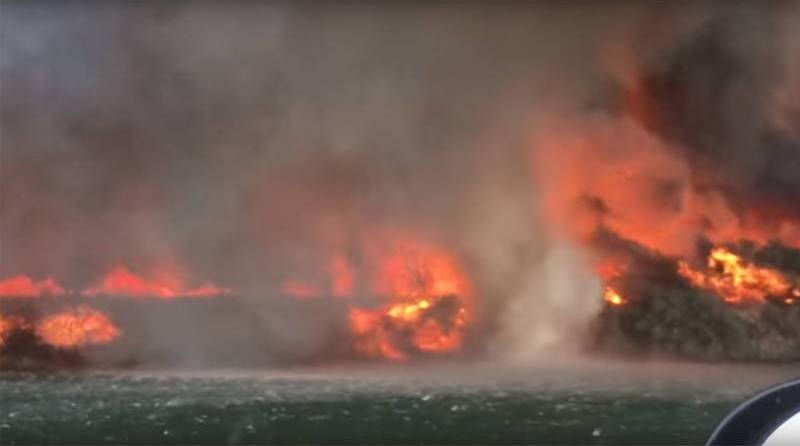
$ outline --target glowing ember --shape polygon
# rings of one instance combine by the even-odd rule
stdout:
[[[28,297],[51,296],[62,295],[66,292],[53,278],[47,278],[41,281],[36,282],[28,276],[18,275],[0,281],[0,296],[9,297]]]
[[[47,317],[36,324],[36,331],[43,341],[56,347],[69,348],[78,347],[93,344],[103,344],[111,342],[119,336],[120,332],[110,319],[102,313],[88,307],[82,306],[73,311],[68,311]]]
[[[606,286],[603,295],[603,300],[608,304],[614,306],[620,306],[626,303],[625,299],[617,292],[609,286]]]
[[[192,289],[187,289],[180,279],[166,275],[151,279],[146,279],[134,274],[124,267],[116,267],[98,283],[84,290],[83,294],[87,296],[105,295],[113,296],[171,298],[180,297],[210,297],[228,293],[231,291],[208,284]]]
[[[726,301],[732,303],[739,303],[745,301],[760,301],[769,296],[784,296],[789,295],[798,296],[800,292],[795,284],[778,271],[753,265],[746,262],[739,256],[722,247],[716,247],[710,253],[707,263],[707,270],[703,271],[693,269],[686,261],[680,261],[678,265],[678,273],[695,286],[716,293]]]

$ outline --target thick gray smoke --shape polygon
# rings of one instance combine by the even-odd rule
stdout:
[[[202,317],[207,333],[193,329],[198,320],[174,310],[158,317],[130,315],[146,338],[142,354],[170,345],[158,353],[191,363],[208,363],[232,353],[268,358],[288,353],[314,358],[341,327],[341,307],[301,305],[275,293],[282,279],[297,274],[314,274],[330,243],[348,246],[375,227],[410,228],[458,253],[476,285],[482,323],[474,344],[495,354],[525,357],[546,348],[580,344],[581,330],[599,309],[599,286],[580,251],[542,221],[531,163],[532,134],[540,119],[604,109],[614,119],[615,80],[608,73],[608,49],[620,45],[632,54],[649,51],[630,38],[653,23],[670,32],[647,57],[698,48],[680,59],[707,61],[695,39],[712,20],[726,30],[743,25],[742,38],[731,43],[741,56],[774,62],[754,37],[765,25],[757,18],[740,22],[717,10],[739,9],[738,18],[748,17],[751,7],[703,5],[654,8],[637,4],[473,3],[332,4],[231,2],[217,3],[189,2],[3,2],[0,17],[0,278],[18,274],[56,277],[70,287],[80,287],[120,263],[144,271],[167,262],[197,281],[209,280],[237,291],[239,311],[228,317]],[[779,99],[771,103],[771,119],[797,132],[796,109]],[[749,95],[765,93],[760,89],[713,110],[685,106],[699,115],[750,107]],[[789,165],[773,188],[778,197],[797,192]],[[752,139],[721,136],[707,142],[708,154],[731,139],[745,153]],[[706,84],[684,88],[686,98],[702,97]],[[793,40],[790,23],[784,36],[763,37],[771,43]],[[689,137],[677,131],[662,138],[684,144]],[[708,83],[716,80],[718,64],[709,60]],[[767,63],[760,81],[781,70]],[[776,11],[759,7],[759,16],[780,17]],[[235,347],[219,333],[237,332]],[[715,38],[727,49],[726,33]],[[793,79],[797,79],[798,62],[792,61]],[[725,125],[737,126],[738,115]]]
[[[750,220],[764,229],[779,232],[781,223],[800,220],[800,209],[797,198],[800,194],[800,157],[796,103],[791,96],[797,87],[796,66],[800,57],[795,50],[800,37],[797,28],[798,10],[772,5],[768,7],[744,5],[738,8],[725,8],[701,23],[689,34],[680,36],[667,47],[662,47],[648,55],[641,55],[642,65],[641,80],[657,110],[642,122],[649,130],[680,148],[695,176],[693,187],[719,190],[733,213],[743,221]]]

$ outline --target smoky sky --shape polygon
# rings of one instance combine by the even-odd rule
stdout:
[[[743,6],[739,8],[724,9],[703,23],[692,33],[677,39],[657,58],[641,54],[646,63],[643,75],[643,83],[653,96],[653,106],[658,109],[656,121],[647,123],[650,130],[677,144],[683,151],[691,166],[710,175],[697,179],[698,187],[710,187],[722,190],[734,210],[741,213],[755,208],[768,217],[763,220],[796,219],[800,216],[797,198],[800,193],[800,141],[797,137],[795,118],[793,130],[776,126],[772,108],[777,96],[785,96],[780,87],[792,81],[787,70],[797,56],[787,52],[786,43],[798,40],[797,35],[786,35],[786,4],[770,4],[765,7]]]
[[[3,273],[58,274],[69,280],[84,280],[110,263],[143,263],[175,256],[208,274],[225,274],[231,264],[265,263],[279,251],[302,252],[302,241],[314,225],[368,226],[373,219],[410,220],[427,227],[458,226],[476,185],[488,182],[479,165],[506,172],[510,183],[524,181],[524,172],[489,145],[514,144],[515,135],[486,139],[499,126],[513,127],[528,116],[523,103],[538,101],[548,88],[565,82],[564,73],[579,79],[593,66],[581,36],[557,32],[563,21],[589,31],[607,26],[615,17],[590,18],[591,11],[549,7],[490,7],[474,4],[385,6],[351,2],[337,7],[307,4],[200,3],[138,4],[133,2],[5,3],[2,21]]]

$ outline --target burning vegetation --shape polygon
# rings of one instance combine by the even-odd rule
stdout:
[[[723,247],[714,247],[709,254],[705,270],[696,270],[689,266],[688,262],[681,260],[678,264],[678,272],[694,286],[708,291],[718,295],[728,303],[737,304],[763,301],[770,298],[782,300],[785,304],[793,304],[795,299],[800,298],[800,289],[797,282],[778,270],[757,266],[744,261],[742,257]]]
[[[142,297],[172,298],[181,297],[211,297],[229,294],[230,290],[220,288],[211,284],[205,284],[195,288],[186,288],[182,281],[174,275],[162,274],[152,279],[148,279],[137,276],[124,267],[116,267],[103,277],[100,282],[90,286],[81,292],[85,296],[96,296],[100,295],[111,296]]]
[[[325,278],[320,282],[287,278],[275,292],[313,305],[331,299],[345,306],[347,333],[341,341],[351,342],[350,352],[361,357],[399,361],[417,357],[459,354],[474,314],[472,303],[472,287],[456,256],[441,247],[426,244],[408,237],[382,234],[367,238],[361,244],[360,265],[355,265],[349,256],[342,253],[333,254],[323,270]],[[176,276],[160,272],[149,279],[135,274],[125,267],[116,267],[102,278],[79,291],[65,290],[51,278],[38,282],[20,275],[3,281],[4,301],[39,299],[57,307],[42,314],[26,311],[0,316],[0,354],[26,355],[19,341],[5,343],[5,339],[22,337],[34,352],[46,350],[77,353],[100,346],[113,346],[127,334],[113,321],[114,315],[95,308],[93,302],[104,302],[108,299],[137,300],[143,298],[177,300],[201,297],[219,299],[231,294],[230,290],[210,284],[188,289]]]
[[[402,360],[412,356],[449,354],[458,352],[463,343],[466,330],[473,317],[471,308],[472,288],[457,258],[442,248],[425,244],[406,237],[382,234],[362,240],[360,256],[367,264],[356,267],[345,254],[338,253],[332,256],[326,269],[328,287],[324,288],[317,284],[290,279],[285,281],[281,291],[297,299],[330,298],[347,300],[349,329],[354,341],[354,351],[367,357]]]
[[[798,304],[797,273],[781,269],[766,261],[778,250],[784,252],[788,249],[776,244],[759,247],[751,243],[711,248],[706,261],[692,267],[687,260],[667,256],[629,244],[623,243],[638,266],[634,270],[609,280],[614,286],[606,286],[604,294],[605,308],[594,326],[597,339],[595,346],[603,350],[639,355],[672,355],[697,359],[716,360],[726,359],[749,360],[791,361],[800,359],[800,308]],[[751,253],[750,260],[745,260],[746,252]],[[800,251],[789,250],[794,256]],[[744,254],[734,254],[734,249]]]
[[[250,5],[246,17],[189,13],[167,5],[64,10],[66,14],[42,14],[23,3],[8,6],[0,17],[0,78],[5,86],[0,106],[3,161],[0,165],[0,357],[63,361],[175,359],[174,363],[222,365],[227,359],[258,358],[270,365],[284,361],[369,360],[398,362],[511,351],[506,335],[523,344],[556,339],[559,348],[575,343],[594,351],[718,360],[800,360],[800,126],[796,21],[783,25],[783,7],[663,6],[631,15],[567,8],[551,16],[554,5],[465,7],[462,15],[417,4],[396,8],[367,8],[352,15],[325,9],[308,16],[301,5],[284,15],[280,5]],[[196,45],[198,29],[225,33],[211,45]],[[63,40],[28,34],[52,27]],[[33,62],[45,60],[64,70],[43,70]],[[474,33],[476,20],[493,32]]]
[[[765,111],[739,118],[724,106],[735,101],[749,110],[764,110],[771,81],[755,73],[754,55],[724,39],[729,30],[724,19],[715,18],[664,47],[664,42],[648,41],[647,32],[639,29],[644,46],[660,56],[658,61],[629,47],[610,57],[611,72],[617,83],[618,101],[605,113],[588,113],[572,120],[552,121],[538,133],[534,161],[537,185],[543,192],[544,217],[563,228],[597,260],[597,275],[604,284],[603,299],[605,307],[595,325],[596,346],[607,351],[690,357],[695,359],[800,360],[800,210],[797,199],[800,194],[800,138],[775,124]],[[794,166],[785,170],[779,164]]]
[[[85,306],[81,306],[74,310],[63,312],[46,317],[36,323],[35,331],[45,344],[58,348],[73,348],[88,345],[110,343],[119,336],[119,329],[102,313]]]
[[[113,320],[113,316],[94,307],[93,300],[108,298],[146,298],[165,299],[195,297],[221,297],[231,292],[209,284],[190,289],[184,287],[181,280],[166,274],[161,274],[159,279],[146,279],[136,275],[123,266],[113,269],[99,281],[78,291],[66,289],[51,278],[36,281],[26,276],[16,276],[0,281],[0,303],[4,303],[0,317],[0,356],[8,366],[16,366],[22,361],[58,361],[66,357],[74,364],[80,364],[80,351],[97,346],[112,344],[124,335]],[[9,312],[9,306],[19,300],[28,301],[21,306],[13,306],[14,312]],[[39,311],[39,300],[44,311]]]

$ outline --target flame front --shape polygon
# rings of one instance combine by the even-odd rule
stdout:
[[[710,253],[707,260],[707,268],[704,272],[693,268],[687,262],[682,260],[678,264],[678,273],[695,286],[716,293],[726,301],[732,303],[739,303],[747,301],[761,301],[770,296],[781,297],[791,300],[800,296],[800,288],[782,273],[772,269],[757,266],[746,262],[738,255],[723,247],[715,247]]]
[[[98,296],[151,297],[164,298],[191,297],[210,297],[230,294],[230,290],[208,283],[192,288],[186,287],[183,282],[174,275],[159,271],[155,278],[149,279],[135,274],[122,265],[111,269],[103,278],[79,292],[65,290],[55,279],[49,277],[37,282],[26,275],[19,275],[0,280],[0,297],[12,298],[21,297],[27,298],[65,295]]]
[[[63,295],[65,291],[53,278],[46,278],[38,282],[27,276],[22,275],[18,275],[0,281],[0,297],[25,297],[54,296]]]
[[[163,273],[151,279],[144,278],[134,274],[123,265],[112,269],[109,273],[98,282],[84,290],[83,294],[87,296],[95,296],[100,295],[113,296],[170,298],[181,297],[211,297],[229,293],[229,290],[219,288],[209,283],[196,288],[186,288],[182,281],[173,275]]]

